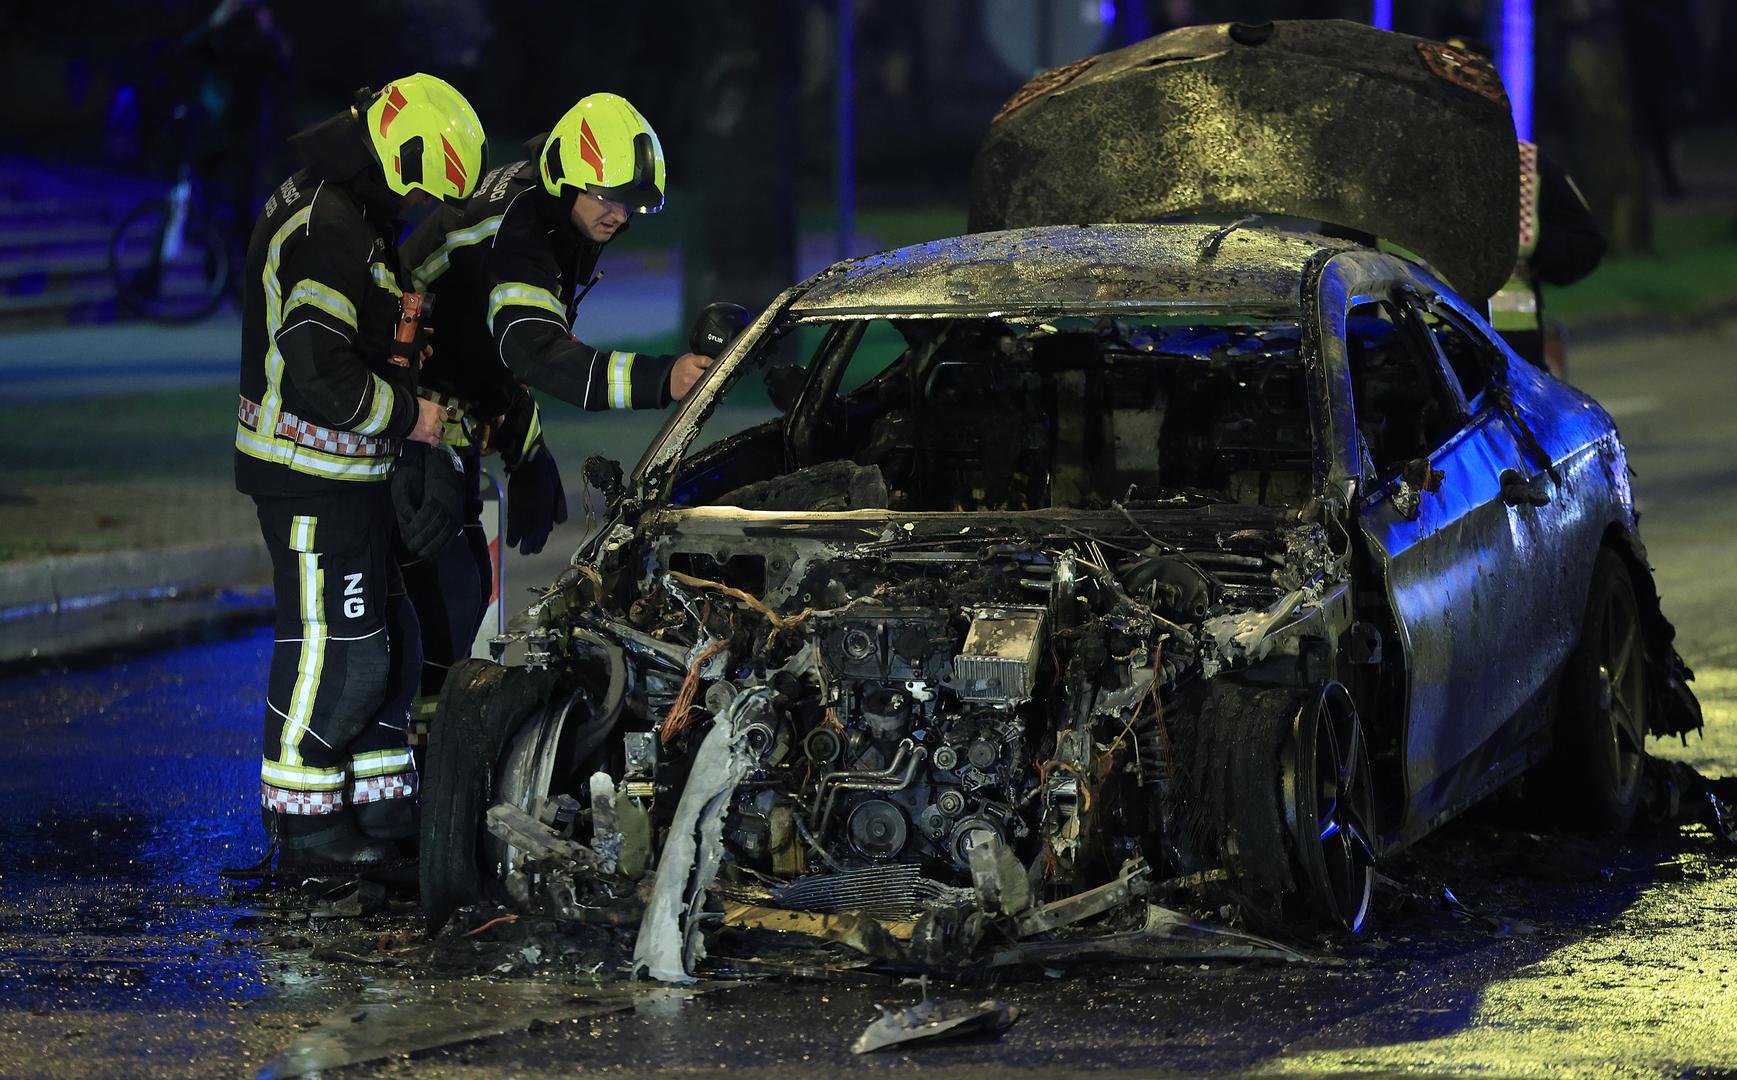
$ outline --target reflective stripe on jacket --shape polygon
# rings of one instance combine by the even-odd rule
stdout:
[[[304,170],[287,179],[267,200],[249,245],[244,293],[240,396],[245,404],[235,430],[236,487],[249,495],[289,497],[318,494],[338,483],[384,480],[389,475],[398,440],[413,428],[418,410],[408,372],[387,362],[387,350],[398,316],[397,260],[390,244],[361,199],[343,183],[316,179]]]

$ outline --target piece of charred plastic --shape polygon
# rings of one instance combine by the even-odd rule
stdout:
[[[998,1034],[1012,1025],[1020,1015],[1019,1007],[994,999],[972,1002],[926,998],[918,1004],[895,1010],[882,1007],[882,1015],[865,1029],[852,1046],[853,1053],[860,1054],[912,1043]]]
[[[585,460],[582,467],[582,476],[586,483],[600,492],[604,497],[606,504],[613,504],[620,496],[624,490],[624,471],[620,462],[602,455],[592,455]]]

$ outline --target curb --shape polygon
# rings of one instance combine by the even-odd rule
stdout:
[[[262,541],[144,551],[134,550],[41,559],[0,568],[0,666],[36,663],[142,643],[170,626],[237,619],[262,606],[258,601],[221,595],[270,586],[270,559]]]

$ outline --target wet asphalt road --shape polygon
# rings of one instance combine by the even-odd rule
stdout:
[[[356,1067],[352,1076],[533,1076],[729,1068],[767,1075],[925,1066],[938,1075],[1198,1072],[1584,1077],[1714,1075],[1737,1066],[1737,857],[1695,826],[1605,843],[1530,835],[1506,826],[1499,806],[1436,836],[1387,869],[1403,887],[1385,891],[1370,938],[1313,965],[1221,962],[1060,970],[1053,977],[936,992],[999,995],[1027,1012],[1000,1040],[855,1059],[845,1048],[883,1003],[911,1001],[915,991],[885,979],[773,980],[626,1013],[554,1023],[418,1057]],[[257,904],[217,883],[217,868],[253,861],[258,708],[270,637],[262,629],[105,666],[0,680],[0,1076],[249,1076],[325,1016],[369,1001],[475,999],[489,984],[408,978],[427,973],[312,957],[300,938],[260,924]],[[1737,534],[1737,370],[1737,323],[1648,346],[1632,343],[1577,348],[1574,377],[1611,407],[1629,441],[1659,586],[1708,714],[1709,736],[1686,747],[1656,747],[1713,775],[1737,774]],[[1457,910],[1438,901],[1445,886],[1463,903]]]

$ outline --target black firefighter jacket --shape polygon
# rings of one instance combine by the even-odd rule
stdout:
[[[483,419],[501,415],[524,384],[586,410],[658,408],[669,404],[669,374],[675,358],[595,348],[575,338],[571,329],[581,291],[593,273],[604,246],[587,240],[569,221],[568,199],[551,198],[542,188],[535,164],[541,140],[529,144],[533,159],[504,165],[488,173],[463,207],[443,207],[413,232],[402,247],[413,288],[433,293],[434,355],[421,372],[422,385],[459,400],[467,411]]]
[[[388,479],[400,440],[414,428],[417,412],[413,376],[387,360],[399,306],[398,262],[391,236],[393,199],[376,176],[353,118],[346,116],[298,135],[297,146],[308,166],[284,181],[267,201],[249,242],[244,289],[242,358],[235,463],[237,489],[258,497],[301,497],[321,495]]]

